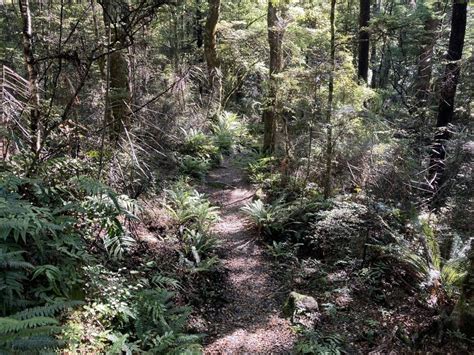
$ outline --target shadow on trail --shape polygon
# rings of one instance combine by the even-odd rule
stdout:
[[[205,353],[213,354],[226,353],[285,353],[290,352],[294,341],[294,335],[291,330],[289,322],[280,316],[281,309],[284,295],[280,291],[281,285],[272,277],[271,264],[266,260],[263,250],[263,246],[259,245],[254,231],[249,226],[249,222],[241,210],[242,206],[253,198],[254,192],[249,184],[245,180],[244,172],[227,161],[224,166],[213,170],[209,175],[207,183],[200,190],[208,195],[213,203],[221,207],[220,220],[213,229],[213,233],[219,236],[222,243],[221,247],[222,263],[228,271],[228,276],[224,286],[224,292],[227,303],[213,315],[207,315],[212,327],[205,349]]]

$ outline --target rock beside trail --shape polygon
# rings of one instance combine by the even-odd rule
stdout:
[[[314,326],[317,322],[320,316],[319,311],[319,307],[318,303],[315,298],[293,291],[289,294],[288,298],[283,307],[283,312],[286,317],[291,319],[292,323],[302,325],[309,328]]]

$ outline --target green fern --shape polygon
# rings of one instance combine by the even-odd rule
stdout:
[[[85,303],[81,301],[66,301],[62,302],[58,302],[42,306],[35,307],[26,309],[9,317],[14,319],[23,320],[36,317],[52,317],[56,314],[62,311],[76,307]]]
[[[58,320],[52,317],[59,312],[83,303],[78,301],[71,301],[69,302],[59,302],[44,306],[27,309],[23,311],[7,317],[0,318],[0,349],[11,353],[40,352],[46,350],[50,350],[57,349],[64,346],[64,342],[56,337],[62,330]]]
[[[32,264],[25,262],[22,255],[24,251],[9,252],[0,247],[0,292],[3,295],[0,299],[0,306],[3,310],[0,314],[5,314],[7,308],[11,307],[15,300],[23,296],[24,290],[23,282],[27,281],[29,272],[34,268]]]
[[[337,355],[345,353],[344,348],[344,341],[342,337],[338,334],[324,334],[319,331],[308,330],[304,330],[295,346],[295,350],[296,354],[326,354]]]
[[[131,235],[124,231],[122,233],[118,233],[114,235],[114,233],[108,233],[104,238],[104,244],[107,251],[112,258],[116,260],[121,260],[126,252],[128,252],[136,245],[136,241]]]
[[[175,306],[172,300],[175,294],[163,289],[156,289],[152,290],[144,290],[139,293],[136,301],[137,309],[137,315],[135,319],[135,325],[136,333],[140,340],[143,348],[150,349],[150,353],[162,354],[181,353],[186,349],[193,348],[200,348],[198,341],[203,337],[196,335],[186,335],[184,331],[191,309],[188,307],[179,307]]]
[[[179,181],[169,189],[165,190],[167,197],[167,202],[165,206],[174,220],[179,224],[183,226],[200,231],[206,231],[210,226],[214,222],[218,219],[218,208],[210,204],[203,194],[201,194],[182,181]]]

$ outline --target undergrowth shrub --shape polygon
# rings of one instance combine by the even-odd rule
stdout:
[[[191,230],[202,231],[206,231],[218,218],[218,208],[212,205],[205,197],[205,196],[194,189],[184,180],[180,180],[165,191],[166,195],[166,201],[165,206],[172,217],[181,228],[187,228]]]
[[[387,222],[379,215],[382,227],[388,237],[384,241],[374,238],[370,238],[367,243],[368,251],[368,260],[371,265],[367,272],[367,280],[376,290],[380,290],[383,282],[389,285],[395,283],[401,285],[405,291],[423,293],[429,304],[445,301],[447,295],[451,297],[459,291],[462,281],[467,273],[468,265],[468,260],[465,254],[459,250],[453,254],[448,254],[447,258],[443,257],[441,252],[438,233],[424,214],[414,216],[400,224],[395,224],[391,221]]]
[[[189,156],[191,155],[185,155],[180,158],[180,172],[183,174],[188,175],[192,177],[200,179],[204,179],[211,166],[210,160],[208,158]]]
[[[219,244],[219,240],[214,236],[206,232],[202,232],[194,230],[186,230],[182,239],[183,246],[182,249],[182,256],[187,264],[194,267],[211,267],[219,260],[213,255]]]
[[[187,155],[208,159],[215,159],[219,152],[218,147],[214,143],[212,137],[197,129],[192,128],[188,130],[180,129],[183,133],[184,137],[182,145],[180,151],[182,154]]]
[[[82,304],[82,302],[74,301],[66,302],[62,302],[56,302],[48,305],[26,309],[22,311],[0,319],[0,351],[4,351],[9,354],[14,353],[22,354],[27,353],[43,353],[47,351],[56,351],[65,346],[65,342],[58,337],[63,330],[58,319],[53,316],[72,307]]]
[[[258,185],[265,189],[269,190],[279,185],[281,181],[281,174],[277,171],[276,167],[277,159],[272,156],[267,156],[260,154],[256,154],[250,157],[246,168],[250,182]]]
[[[330,209],[323,209],[313,214],[309,223],[309,227],[303,242],[319,257],[323,259],[340,259],[350,255],[356,258],[361,258],[367,232],[368,209],[363,205],[351,202],[340,202],[334,201]]]
[[[216,119],[211,128],[213,134],[214,144],[219,148],[221,152],[227,154],[232,152],[237,144],[240,143],[247,133],[245,126],[235,113],[224,111]]]
[[[178,238],[181,245],[180,259],[183,266],[193,272],[206,272],[211,270],[219,264],[219,259],[214,254],[218,246],[218,239],[209,232],[209,228],[218,220],[218,208],[210,204],[206,197],[195,190],[184,180],[180,180],[166,190],[167,202],[165,206],[179,227]]]
[[[60,322],[53,317],[56,312],[70,307],[50,306],[54,299],[84,299],[84,287],[86,276],[82,270],[83,265],[96,263],[100,258],[110,261],[122,259],[135,243],[127,226],[136,219],[139,208],[136,202],[125,195],[120,195],[98,180],[92,178],[94,165],[92,161],[66,158],[54,158],[38,164],[34,171],[28,171],[32,161],[29,156],[20,154],[3,165],[4,169],[0,174],[0,285],[0,315],[4,317],[6,326],[14,327],[2,330],[11,335],[14,329],[18,329],[17,340],[2,337],[4,346],[26,351],[57,348],[61,342]]]
[[[81,312],[77,312],[72,316],[67,324],[68,330],[67,337],[71,342],[70,350],[80,350],[81,345],[90,341],[90,349],[101,349],[106,353],[137,352],[145,351],[149,353],[166,354],[179,354],[191,351],[198,353],[200,349],[199,342],[203,336],[198,335],[186,334],[186,324],[191,308],[177,305],[175,301],[176,294],[164,287],[180,287],[178,281],[169,277],[153,272],[153,265],[142,267],[136,270],[122,268],[117,271],[110,270],[100,264],[85,269],[88,276],[88,297],[90,301]]]
[[[256,200],[245,205],[242,209],[256,225],[262,235],[269,239],[286,240],[295,243],[305,242],[304,236],[308,234],[307,224],[313,220],[318,211],[326,209],[331,205],[330,202],[322,202],[319,198],[313,199],[301,199],[288,202],[284,202],[284,195],[270,204],[265,204],[260,200]]]

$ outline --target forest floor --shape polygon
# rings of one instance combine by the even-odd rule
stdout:
[[[214,204],[220,206],[220,221],[214,226],[213,231],[221,240],[220,252],[223,265],[227,272],[223,293],[226,303],[208,318],[208,322],[212,325],[205,349],[206,354],[233,353],[286,353],[290,351],[296,338],[290,326],[290,322],[280,314],[286,293],[283,286],[272,273],[272,266],[265,254],[264,248],[258,240],[255,231],[241,210],[242,206],[253,198],[255,192],[245,178],[246,174],[230,157],[219,167],[211,171],[200,190],[206,193]]]

